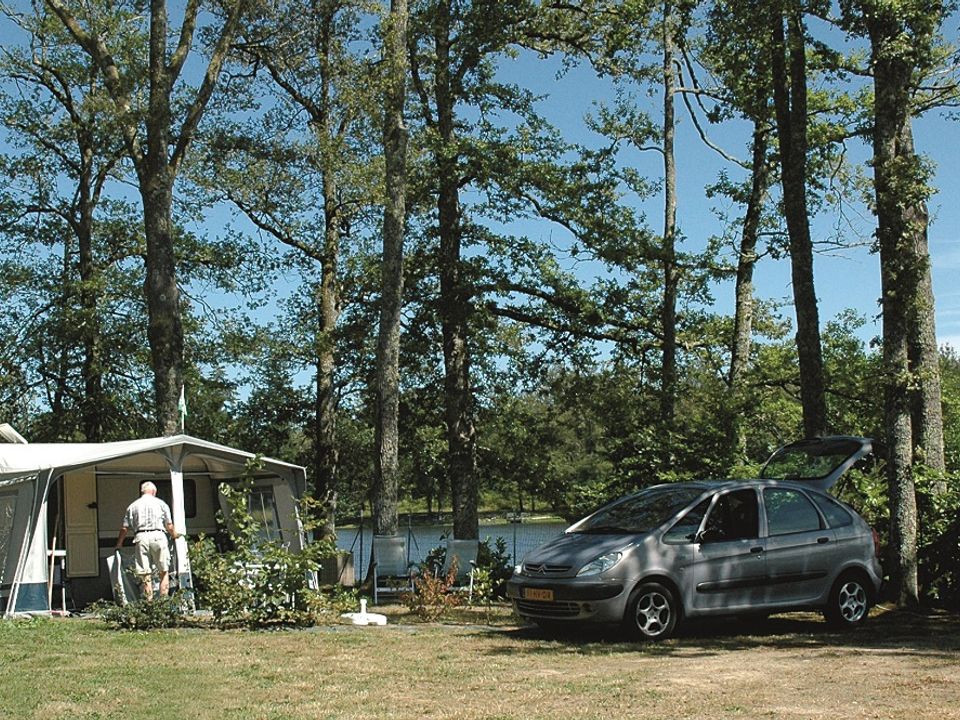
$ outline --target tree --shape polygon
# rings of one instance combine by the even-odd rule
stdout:
[[[126,203],[111,196],[111,184],[123,180],[123,144],[111,113],[104,109],[109,103],[100,68],[78,49],[56,19],[39,13],[8,16],[17,26],[28,45],[9,44],[0,58],[0,73],[17,89],[0,97],[3,124],[11,133],[11,150],[3,166],[9,179],[8,200],[0,209],[6,234],[22,245],[40,250],[16,261],[31,278],[29,292],[50,292],[48,310],[25,322],[20,331],[35,334],[37,351],[57,358],[54,364],[43,360],[43,383],[57,385],[51,394],[49,425],[40,436],[51,440],[81,437],[88,442],[100,442],[115,428],[120,390],[129,363],[122,356],[135,357],[130,348],[131,333],[112,319],[124,305],[139,305],[126,286],[132,273],[123,266],[138,253],[141,241]],[[114,40],[125,54],[137,50],[136,38],[113,25]],[[56,269],[49,266],[42,258],[59,251]]]
[[[784,211],[789,237],[793,292],[797,323],[797,344],[805,437],[823,436],[828,428],[818,305],[815,289],[813,266],[813,247],[809,223],[807,157],[809,145],[808,141],[807,52],[803,3],[798,0],[783,0],[770,15],[772,40],[771,47],[771,63]]]
[[[408,65],[407,50],[408,0],[391,0],[390,11],[383,28],[384,57],[383,142],[385,161],[385,185],[386,199],[384,208],[380,314],[377,350],[377,403],[375,440],[376,448],[374,484],[372,491],[374,530],[377,534],[392,535],[398,530],[398,498],[399,448],[398,427],[399,403],[399,348],[403,285],[403,246],[406,214],[407,130],[403,114],[406,95]]]
[[[371,80],[370,66],[352,55],[350,45],[363,39],[358,28],[362,16],[354,3],[332,0],[323,3],[292,0],[264,9],[242,29],[234,45],[237,62],[236,95],[205,140],[204,164],[194,176],[207,192],[234,204],[264,236],[274,239],[290,256],[286,259],[299,270],[310,291],[311,301],[295,325],[305,326],[305,362],[314,368],[316,380],[312,426],[312,475],[315,497],[324,503],[326,521],[319,530],[323,536],[335,536],[339,454],[336,433],[338,406],[338,323],[343,304],[340,275],[342,238],[357,232],[365,212],[379,194],[367,138]],[[230,105],[251,108],[239,122]]]
[[[874,90],[872,129],[876,234],[881,263],[883,328],[884,432],[887,448],[887,478],[891,512],[891,588],[899,605],[914,605],[919,602],[917,541],[918,523],[914,474],[913,385],[920,371],[930,373],[930,361],[922,360],[918,346],[931,343],[928,313],[933,311],[929,280],[929,260],[926,249],[928,183],[926,167],[914,150],[911,125],[917,103],[914,96],[921,81],[937,66],[936,38],[946,10],[943,3],[851,1],[843,4],[845,26],[868,37]],[[931,429],[928,415],[919,441],[942,443],[942,412],[938,406],[939,428]],[[930,398],[920,403],[929,409]],[[939,367],[934,371],[939,387]]]
[[[92,58],[102,75],[116,114],[116,121],[135,170],[142,203],[146,244],[144,289],[148,312],[148,334],[154,378],[154,392],[157,428],[164,435],[177,433],[179,419],[177,404],[183,384],[184,364],[184,341],[175,253],[176,238],[172,214],[175,182],[213,92],[231,44],[248,9],[245,0],[229,0],[208,29],[211,38],[210,55],[199,86],[188,88],[181,75],[193,49],[201,7],[201,0],[187,0],[177,42],[173,48],[168,47],[169,15],[166,0],[151,0],[147,15],[139,15],[137,7],[69,5],[62,0],[45,0],[81,48]],[[122,54],[103,21],[123,13],[131,23],[144,23],[143,35],[149,36],[146,67],[142,57]],[[147,95],[146,107],[139,105],[141,93]]]

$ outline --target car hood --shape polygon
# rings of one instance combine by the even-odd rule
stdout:
[[[841,476],[863,457],[872,452],[872,440],[868,438],[848,436],[830,436],[803,440],[784,446],[773,453],[764,466],[759,476],[762,479],[790,480],[806,484],[821,490],[828,490],[834,486]]]
[[[607,534],[565,533],[526,554],[523,561],[525,567],[536,566],[550,566],[553,572],[562,572],[561,568],[568,569],[574,573],[583,566],[600,556],[612,552],[622,551],[640,541],[643,536],[632,534]]]

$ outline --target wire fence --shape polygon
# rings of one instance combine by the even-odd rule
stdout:
[[[517,564],[526,553],[560,534],[568,527],[567,523],[556,521],[545,522],[526,520],[511,522],[497,522],[480,525],[479,536],[481,541],[489,539],[492,548],[498,538],[503,538],[512,563]],[[398,532],[407,535],[408,562],[419,563],[423,561],[431,549],[445,545],[445,539],[452,536],[452,525],[409,525]],[[337,542],[338,549],[352,552],[356,566],[362,566],[371,552],[372,530],[368,525],[358,527],[338,529]]]

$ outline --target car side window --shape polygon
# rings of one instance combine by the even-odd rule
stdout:
[[[708,498],[686,512],[663,536],[663,542],[670,544],[685,544],[694,542],[696,534],[705,515],[710,505],[711,498]]]
[[[853,520],[851,514],[837,501],[829,497],[815,493],[811,493],[812,498],[826,518],[828,524],[831,528],[844,527],[852,524]]]
[[[767,518],[768,534],[772,536],[820,530],[821,526],[820,516],[813,504],[802,492],[785,488],[765,488],[763,492],[764,504]]]
[[[725,493],[719,496],[707,519],[702,538],[704,542],[719,542],[755,538],[759,537],[759,516],[756,492],[750,488]]]

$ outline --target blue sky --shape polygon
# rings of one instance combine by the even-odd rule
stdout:
[[[816,288],[820,304],[821,324],[852,308],[868,320],[859,335],[866,341],[882,333],[878,301],[880,296],[879,257],[868,248],[876,220],[865,206],[851,203],[840,213],[829,207],[812,221],[815,241],[833,238],[839,227],[847,248],[821,247],[815,258]],[[930,202],[932,221],[929,234],[939,342],[960,349],[960,284],[956,279],[960,266],[960,191],[957,161],[958,124],[941,113],[927,116],[915,123],[916,146],[936,164],[935,186],[939,190]],[[501,63],[501,75],[508,80],[515,78],[533,92],[544,95],[538,109],[570,139],[589,144],[596,141],[583,124],[584,115],[594,110],[597,102],[609,101],[613,94],[609,83],[596,78],[590,68],[578,67],[558,77],[559,62],[524,55]],[[705,189],[724,169],[737,179],[743,174],[702,143],[683,105],[677,102],[678,221],[689,248],[700,249],[708,237],[720,233],[722,224],[714,210],[722,200],[706,198]],[[756,293],[762,299],[792,302],[789,260],[762,259],[755,272]],[[749,129],[744,123],[731,122],[723,127],[707,127],[712,140],[734,157],[745,158]],[[662,177],[662,160],[655,153],[634,153],[630,160],[652,178]],[[718,284],[714,292],[716,311],[733,313],[733,283]],[[662,196],[656,196],[644,205],[652,230],[662,230]],[[553,225],[528,223],[526,233],[556,238],[564,232]],[[851,160],[861,164],[869,158],[870,150],[862,142],[852,141],[848,149]],[[649,99],[651,112],[657,112],[657,97]],[[783,313],[792,318],[792,307],[784,307]]]

